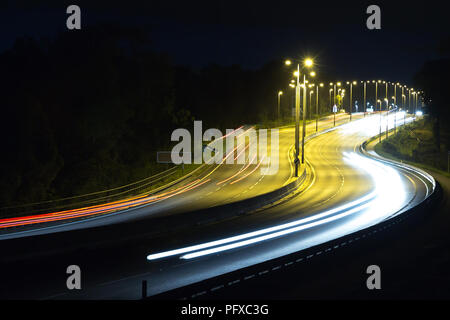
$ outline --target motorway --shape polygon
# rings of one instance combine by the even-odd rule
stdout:
[[[276,175],[260,174],[266,165],[259,163],[259,159],[255,159],[256,166],[249,164],[249,141],[246,141],[245,153],[239,150],[224,155],[234,157],[234,164],[228,164],[225,159],[218,165],[206,164],[204,169],[198,173],[156,194],[145,195],[105,204],[100,206],[84,207],[78,210],[72,210],[13,219],[0,219],[0,239],[8,239],[95,227],[160,216],[165,216],[212,207],[251,198],[277,189],[294,180],[292,159],[294,132],[292,127],[280,128],[279,139],[279,167]],[[322,131],[333,127],[332,117],[326,117],[319,122]],[[348,115],[340,114],[336,116],[336,126],[348,122]],[[307,124],[307,133],[315,132],[315,122]],[[245,156],[245,164],[236,164],[239,153]],[[268,151],[270,155],[270,140]]]
[[[257,165],[223,165],[199,178],[206,182],[198,187],[152,204],[118,213],[84,221],[50,227],[43,226],[24,232],[19,230],[1,235],[0,247],[5,254],[2,258],[1,296],[5,298],[74,299],[140,299],[141,280],[148,280],[148,295],[153,295],[272,259],[322,243],[367,227],[389,218],[422,201],[431,193],[434,184],[418,172],[392,167],[365,157],[358,151],[361,143],[378,133],[380,121],[384,132],[387,116],[372,115],[364,118],[360,115],[352,121],[308,141],[305,152],[309,167],[306,182],[297,194],[270,207],[245,215],[177,231],[168,229],[157,234],[144,232],[152,227],[152,218],[161,215],[172,215],[174,224],[186,212],[209,208],[209,214],[214,214],[215,206],[252,197],[274,190],[292,181],[292,164],[288,157],[293,141],[293,128],[280,129],[280,170],[277,175],[265,176],[254,170]],[[70,292],[65,286],[65,268],[70,264],[80,265],[83,275],[83,290]],[[86,241],[102,237],[102,244]],[[321,127],[333,125],[327,118]],[[393,127],[393,114],[389,118],[389,126]],[[312,132],[314,123],[307,127]],[[87,245],[77,246],[84,241]]]

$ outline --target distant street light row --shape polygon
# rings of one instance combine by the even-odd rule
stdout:
[[[301,155],[301,163],[304,164],[304,150],[306,127],[306,121],[307,105],[306,101],[307,91],[309,87],[309,103],[310,115],[312,112],[312,95],[316,92],[316,132],[318,131],[319,109],[319,88],[325,87],[323,83],[316,84],[311,83],[307,86],[308,82],[307,75],[314,78],[317,74],[313,71],[306,72],[314,65],[313,59],[307,58],[303,60],[291,59],[285,61],[285,66],[290,66],[296,62],[297,67],[293,74],[296,79],[292,79],[289,84],[290,88],[295,88],[295,157],[294,161],[295,165],[295,177],[298,177],[298,170],[300,162],[299,157],[300,145],[299,147],[300,106],[301,88],[303,88],[302,117],[303,119]],[[364,85],[363,92],[363,111],[365,116],[370,103],[366,101],[367,99],[367,84],[375,84],[375,96],[374,103],[376,112],[379,102],[380,122],[380,141],[381,139],[381,120],[382,102],[378,97],[378,85],[385,85],[385,96],[383,100],[386,104],[386,111],[392,108],[389,105],[388,90],[389,85],[393,85],[394,89],[394,94],[391,98],[393,102],[392,109],[396,113],[398,108],[397,103],[397,87],[401,88],[401,106],[404,110],[406,106],[406,89],[408,96],[408,111],[414,109],[414,114],[418,112],[417,107],[419,96],[422,92],[397,83],[380,80],[368,80],[359,82]],[[342,81],[330,82],[329,97],[330,107],[334,115],[334,127],[336,123],[336,118],[337,106],[342,107],[345,94],[345,88],[338,88],[344,86]],[[357,85],[359,81],[347,81],[345,82],[349,87],[349,105],[348,109],[351,122],[353,110],[353,87]],[[278,91],[278,104],[277,113],[279,119],[280,117],[280,101],[284,91]],[[394,122],[394,133],[396,130],[396,116]],[[358,112],[358,105],[355,103],[356,112]],[[303,76],[303,83],[300,83],[301,76]],[[411,105],[411,94],[413,98],[413,102]],[[373,106],[368,109],[373,111]],[[386,135],[388,134],[388,130],[386,130]]]
[[[394,90],[394,95],[389,98],[392,99],[394,105],[397,106],[397,87],[401,88],[401,100],[400,107],[403,109],[407,109],[415,113],[418,109],[419,96],[424,92],[414,90],[414,88],[409,88],[405,85],[401,85],[400,83],[388,82],[380,80],[374,80],[370,81],[359,81],[364,85],[363,98],[364,102],[363,107],[364,116],[369,104],[367,101],[367,84],[371,83],[375,84],[375,102],[374,104],[377,108],[378,96],[378,84],[385,84],[385,96],[383,100],[387,102],[386,108],[389,108],[388,89],[389,84],[393,86]],[[335,88],[342,86],[342,82],[330,82],[329,97],[330,109],[336,103],[340,106],[342,99],[345,95],[345,89],[341,88]],[[346,84],[349,85],[350,91],[348,111],[350,115],[350,121],[354,108],[357,106],[353,106],[353,86],[357,85],[358,81],[347,81]],[[289,87],[296,88],[295,80],[291,80]],[[316,86],[316,94],[318,94],[318,90],[317,86],[324,87],[323,82]],[[308,87],[313,91],[315,84],[309,84]],[[408,103],[406,103],[407,97],[405,94],[406,89],[408,96]],[[318,103],[318,96],[316,102],[316,111],[318,111],[317,105]],[[336,101],[336,94],[338,95],[338,99]],[[380,108],[384,107],[381,103]],[[423,105],[423,101],[421,101],[422,107]],[[411,101],[411,95],[412,97],[412,104]],[[332,94],[334,95],[332,100]],[[279,111],[277,115],[280,115]]]

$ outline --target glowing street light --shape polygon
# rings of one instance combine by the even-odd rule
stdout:
[[[331,89],[333,92],[334,97],[333,102],[332,108],[336,102],[336,94],[340,94],[339,93],[340,88],[337,92],[336,87],[337,86],[341,86],[341,82],[334,82],[336,83],[331,82],[330,85],[330,86],[334,86],[334,89]],[[334,127],[335,125],[335,111],[334,113]]]
[[[380,110],[379,113],[380,114],[379,121],[379,142],[381,142],[381,120],[382,116],[381,111],[381,104],[382,104],[381,100],[377,99],[376,101],[377,103],[376,102],[377,106],[379,102],[380,105],[379,110]]]
[[[317,85],[316,86],[316,132],[318,132],[318,121],[319,117],[318,102],[319,92],[319,88],[325,86],[323,85],[325,84],[321,83]]]
[[[389,110],[388,112],[389,106],[388,108],[389,101],[386,97],[384,100],[386,103],[386,140],[388,137],[388,124]],[[380,114],[381,116],[381,111]]]
[[[394,96],[392,96],[392,98],[394,102],[394,135],[396,132],[396,120],[397,110],[396,91],[396,85],[395,83],[394,92]]]
[[[297,70],[293,73],[297,80],[295,88],[296,88],[295,113],[296,122],[295,127],[295,157],[294,161],[295,165],[295,177],[298,177],[298,168],[300,163],[299,158],[299,133],[300,111],[300,63],[297,59]],[[303,73],[303,119],[302,142],[302,158],[301,162],[304,163],[304,148],[306,125],[306,75],[307,74]],[[308,58],[303,61],[304,67],[308,68],[313,65],[313,60]],[[289,66],[292,64],[292,60],[286,60],[285,65]]]
[[[352,119],[352,108],[353,110],[352,101],[352,86],[357,84],[356,80],[351,82],[347,82],[347,84],[350,84],[350,100],[349,98],[350,106],[350,122]]]
[[[278,115],[278,119],[280,119],[280,101],[281,95],[284,93],[281,91],[279,91],[277,96],[278,98],[278,107],[277,111]]]
[[[404,119],[404,123],[403,123],[405,126],[406,114],[406,110],[404,106],[406,103],[406,96],[407,95],[403,94],[403,86],[402,88],[402,106],[404,110],[403,109]]]
[[[363,91],[364,97],[364,101],[363,103],[364,109],[363,115],[365,118],[367,106],[366,101],[366,84],[370,82],[371,81],[360,81],[364,84]]]
[[[308,58],[306,59],[305,59],[304,63],[306,67],[311,67],[313,64],[313,60]]]

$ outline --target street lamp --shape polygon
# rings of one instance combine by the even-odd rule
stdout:
[[[396,100],[396,96],[394,96],[396,95],[392,96],[392,98],[394,102],[394,133],[396,133],[396,122],[397,108],[396,104],[397,104]]]
[[[295,165],[295,177],[298,177],[299,157],[299,133],[300,111],[300,61],[297,60],[297,71],[293,74],[297,77],[296,86],[296,96],[295,107],[296,111],[295,114],[296,118],[295,131],[295,157],[294,161]],[[303,97],[303,122],[302,145],[302,163],[304,163],[304,148],[306,125],[306,75],[307,74],[303,73],[303,88],[304,92]],[[303,61],[303,65],[308,68],[313,65],[313,60],[308,58]],[[292,64],[292,60],[286,60],[285,63],[288,67]]]
[[[408,88],[408,109],[410,113],[411,111],[411,88]]]
[[[331,82],[330,85],[330,86],[334,86],[334,89],[329,89],[333,91],[333,97],[334,95],[333,104],[332,108],[333,107],[334,109],[334,105],[336,104],[336,94],[339,94],[339,90],[341,90],[340,88],[337,92],[336,90],[336,86],[341,86],[341,82],[334,82],[336,83]],[[334,112],[334,122],[333,126],[335,126],[335,120],[336,112]]]
[[[386,140],[388,137],[388,120],[389,112],[388,108],[389,110],[388,103],[389,105],[389,101],[386,97],[384,100],[386,103]],[[380,113],[381,115],[381,112]]]
[[[333,105],[332,103],[332,99],[331,101],[332,97],[331,97],[333,90],[334,92],[333,88],[330,88],[329,91],[329,101],[331,109]]]
[[[403,85],[401,86],[402,92],[401,91],[402,100],[401,98],[402,109],[405,110],[405,104],[403,98],[404,100],[404,90],[405,86]]]
[[[380,115],[379,120],[379,142],[381,142],[381,116],[382,118],[381,111],[381,102],[382,104],[381,100],[377,99],[379,100],[376,100],[376,104],[377,106],[379,102],[380,103],[379,112]]]
[[[375,96],[376,106],[378,105],[377,102],[379,101],[378,98],[378,83],[381,83],[381,80],[376,81],[374,80],[371,82],[375,83]],[[381,102],[380,105],[379,112],[381,112]]]
[[[277,96],[278,98],[278,107],[277,111],[278,115],[278,121],[280,118],[280,101],[281,95],[284,93],[281,91],[279,91]]]
[[[403,123],[405,126],[406,118],[406,110],[404,106],[406,103],[406,96],[407,95],[403,94],[403,86],[402,88],[402,103],[404,118],[404,123]]]
[[[363,91],[364,99],[362,100],[364,100],[363,104],[364,108],[364,111],[363,116],[365,117],[367,107],[366,100],[366,84],[371,81],[360,81],[364,84]]]
[[[417,112],[418,98],[418,97],[420,93],[420,91],[416,92],[416,101],[415,108],[415,112]]]
[[[319,94],[319,87],[323,87],[324,85],[325,84],[321,83],[317,85],[316,86],[316,132],[318,132],[318,128],[319,112],[318,104]]]
[[[352,119],[352,86],[357,84],[356,80],[351,82],[347,82],[347,84],[350,84],[350,102],[349,100],[350,104],[350,122]]]

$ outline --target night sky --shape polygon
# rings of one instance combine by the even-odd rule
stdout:
[[[239,1],[150,1],[124,1],[117,3],[110,1],[55,1],[8,1],[0,5],[0,52],[10,48],[17,37],[26,35],[36,37],[52,37],[65,30],[66,16],[65,9],[69,4],[78,4],[82,11],[82,28],[102,22],[112,22],[127,26],[138,26],[149,31],[154,50],[168,53],[177,64],[189,65],[197,68],[212,63],[223,65],[239,64],[247,68],[257,68],[271,60],[283,60],[287,57],[302,57],[306,55],[315,57],[319,71],[323,68],[329,73],[338,75],[340,79],[383,79],[411,83],[414,74],[426,60],[436,58],[439,41],[449,36],[448,20],[443,2],[431,1],[423,2],[419,5],[409,1],[372,2],[362,1]],[[367,30],[366,25],[366,9],[372,3],[381,7],[381,30]]]

